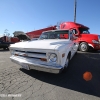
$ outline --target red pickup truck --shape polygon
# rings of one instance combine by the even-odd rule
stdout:
[[[100,35],[94,34],[90,34],[89,29],[89,27],[83,25],[78,23],[70,22],[64,22],[60,24],[60,29],[66,29],[71,30],[74,34],[76,38],[76,40],[75,41],[79,43],[79,50],[83,52],[85,52],[89,50],[90,49],[96,50],[100,50]]]

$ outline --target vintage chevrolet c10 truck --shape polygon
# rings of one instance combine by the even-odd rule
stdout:
[[[30,40],[25,42],[21,42],[10,45],[11,58],[10,56],[11,61],[22,66],[21,68],[27,69],[28,70],[33,69],[46,72],[55,73],[59,73],[63,71],[61,70],[65,70],[68,66],[69,62],[73,56],[74,56],[77,51],[78,47],[78,43],[75,43],[74,40],[75,39],[72,32],[68,30],[52,30],[50,31],[46,31],[42,33],[38,40]]]

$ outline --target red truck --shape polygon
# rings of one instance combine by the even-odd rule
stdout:
[[[31,32],[27,32],[26,35],[27,35],[31,38],[29,39],[35,38],[39,38],[39,37],[43,31],[54,30],[56,30],[56,26],[51,26],[49,27],[37,30]]]
[[[9,45],[20,41],[17,37],[13,37],[3,36],[4,37],[0,37],[0,48],[3,48],[4,50],[8,49]]]
[[[90,34],[89,29],[89,27],[83,25],[78,23],[70,22],[64,22],[60,24],[60,29],[66,29],[71,30],[74,34],[76,38],[76,40],[75,41],[79,43],[79,50],[83,52],[85,52],[89,50],[90,49],[96,50],[100,50],[100,35],[94,34]]]

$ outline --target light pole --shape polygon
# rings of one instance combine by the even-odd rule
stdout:
[[[74,22],[76,22],[76,12],[77,0],[74,0]]]

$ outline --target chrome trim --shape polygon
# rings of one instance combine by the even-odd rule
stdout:
[[[13,62],[20,65],[25,64],[29,65],[29,69],[33,69],[42,71],[47,72],[54,73],[58,74],[56,73],[60,73],[60,72],[63,68],[63,67],[57,64],[50,64],[52,65],[45,63],[44,64],[37,61],[38,62],[31,60],[23,59],[15,57],[16,56],[11,56],[10,58],[12,62]]]
[[[93,48],[94,48],[92,44],[87,44],[90,46]]]
[[[19,50],[15,50],[13,54],[14,55],[22,56],[23,57],[27,57],[40,58],[46,58],[47,59],[46,53],[38,52],[27,51],[23,50],[24,51]]]

